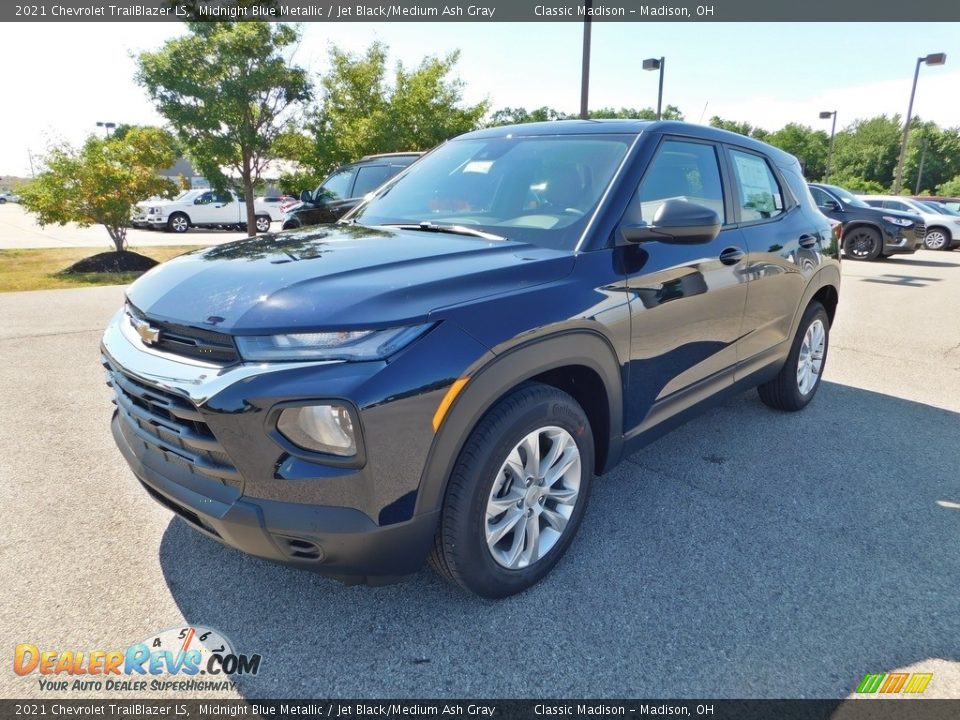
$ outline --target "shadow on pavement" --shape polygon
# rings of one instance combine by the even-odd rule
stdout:
[[[902,257],[901,256],[886,257],[886,260],[891,261],[890,265],[905,265],[923,267],[960,267],[960,263],[954,262],[928,260]]]
[[[554,573],[530,592],[501,602],[480,601],[446,585],[426,570],[407,584],[379,588],[346,587],[322,577],[251,558],[202,537],[177,518],[167,527],[159,556],[172,595],[189,622],[219,628],[242,652],[263,654],[261,675],[238,679],[238,689],[247,697],[843,697],[853,692],[865,672],[881,672],[934,658],[958,661],[960,548],[958,413],[827,382],[815,402],[800,414],[768,411],[752,392],[738,397],[639,452],[597,482],[580,535]]]

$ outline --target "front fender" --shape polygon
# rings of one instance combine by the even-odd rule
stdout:
[[[455,400],[434,438],[421,479],[416,514],[433,511],[442,504],[447,483],[462,449],[473,429],[491,407],[511,390],[525,381],[551,370],[568,366],[583,366],[595,373],[603,384],[607,397],[609,431],[606,446],[604,472],[616,464],[621,455],[623,430],[623,383],[621,370],[613,348],[605,337],[598,332],[577,329],[526,342],[503,352],[467,373],[469,380]]]

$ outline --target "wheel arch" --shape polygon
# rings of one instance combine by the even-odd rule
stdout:
[[[614,351],[607,339],[597,332],[578,330],[558,334],[520,345],[498,355],[483,366],[469,374],[469,379],[447,413],[435,437],[421,477],[416,514],[436,509],[442,502],[450,475],[469,435],[490,409],[504,397],[525,383],[538,382],[555,387],[568,393],[580,404],[591,423],[595,449],[595,472],[599,474],[608,470],[619,461],[622,448],[623,389],[621,370]]]
[[[952,242],[954,238],[953,234],[947,226],[943,225],[936,224],[931,226],[926,227],[925,236],[929,234],[931,231],[938,230],[942,231],[945,235],[948,243]]]

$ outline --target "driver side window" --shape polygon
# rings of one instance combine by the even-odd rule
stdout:
[[[726,223],[724,197],[716,147],[710,144],[673,140],[663,142],[640,183],[631,213],[633,221],[649,225],[663,203],[671,199],[684,200],[704,206],[716,212],[722,222]]]

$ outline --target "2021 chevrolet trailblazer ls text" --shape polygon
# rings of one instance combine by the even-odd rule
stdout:
[[[427,557],[443,576],[480,595],[500,598],[526,589],[548,573],[567,550],[581,521],[593,477],[720,398],[756,385],[767,406],[798,411],[814,397],[820,384],[840,285],[838,240],[829,220],[816,209],[795,158],[758,141],[716,129],[680,123],[617,120],[542,123],[482,130],[449,141],[408,167],[337,224],[259,237],[188,253],[157,267],[136,282],[102,338],[103,361],[117,406],[112,425],[116,443],[147,492],[201,532],[251,554],[304,567],[354,582],[383,582],[415,573]]]

